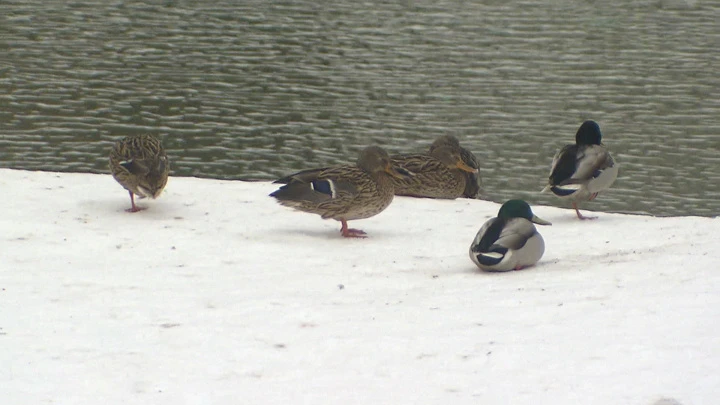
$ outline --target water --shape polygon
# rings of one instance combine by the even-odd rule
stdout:
[[[480,159],[484,198],[500,202],[517,196],[533,203],[566,205],[550,196],[540,194],[555,150],[572,141],[577,127],[588,117],[600,122],[605,141],[620,165],[620,176],[612,189],[584,207],[594,210],[672,215],[714,216],[720,214],[720,76],[720,3],[705,1],[491,1],[431,0],[386,2],[226,1],[65,2],[55,1],[2,1],[0,21],[0,166],[37,170],[106,172],[110,142],[128,134],[147,132],[161,136],[171,158],[173,175],[236,179],[272,179],[296,170],[354,161],[360,148],[377,143],[392,152],[424,151],[438,134],[453,134]]]

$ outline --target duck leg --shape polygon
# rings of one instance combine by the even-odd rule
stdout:
[[[365,238],[367,237],[365,232],[361,230],[357,229],[348,228],[348,225],[346,220],[341,220],[341,233],[343,237]]]
[[[130,191],[129,191],[131,202],[132,207],[126,210],[126,212],[131,212],[131,213],[140,211],[144,209],[136,206],[134,200],[134,194]]]
[[[578,206],[576,202],[572,202],[572,205],[576,212],[577,216],[580,220],[590,220],[597,219],[597,217],[593,216],[583,216],[580,212],[578,208]]]

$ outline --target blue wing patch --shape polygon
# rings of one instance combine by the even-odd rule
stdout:
[[[325,180],[320,179],[314,180],[310,183],[311,188],[315,191],[331,196],[331,198],[335,198],[336,194],[334,183],[330,180]]]

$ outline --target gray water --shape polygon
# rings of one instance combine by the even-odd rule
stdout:
[[[537,203],[567,206],[549,195],[539,194],[546,180],[554,151],[572,140],[581,121],[594,118],[601,125],[605,142],[620,165],[620,176],[612,189],[584,207],[594,210],[672,215],[714,216],[720,214],[720,3],[698,0],[624,1],[487,1],[431,0],[383,2],[321,1],[0,1],[0,167],[58,171],[107,172],[107,155],[112,141],[126,135],[145,132],[160,135],[169,153],[174,176],[269,180],[305,168],[352,162],[364,146],[377,143],[392,152],[424,151],[438,134],[452,134],[477,155],[481,165],[484,198],[499,202],[516,196]]]

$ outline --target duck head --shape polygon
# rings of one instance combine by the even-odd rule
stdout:
[[[456,148],[447,146],[443,146],[435,148],[430,155],[447,165],[450,169],[457,169],[471,173],[478,173],[478,169],[472,167],[463,161],[460,150]]]
[[[538,225],[551,225],[551,223],[540,218],[535,215],[528,204],[523,200],[516,199],[514,200],[509,200],[502,205],[498,213],[498,217],[507,220],[513,218],[524,218]]]
[[[580,127],[577,132],[575,137],[577,145],[600,145],[602,140],[602,136],[599,125],[595,121],[587,120]]]
[[[390,157],[385,150],[377,146],[369,146],[362,151],[357,162],[358,167],[371,174],[384,173],[399,179],[403,179],[413,174],[404,169],[398,168],[392,165]]]

